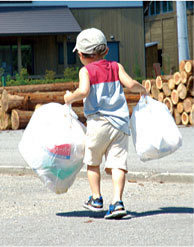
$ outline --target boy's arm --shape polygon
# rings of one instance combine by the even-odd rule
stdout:
[[[81,100],[88,96],[88,95],[90,91],[90,84],[88,72],[86,68],[84,67],[80,69],[79,74],[79,87],[72,93],[66,93],[64,96],[64,100],[66,104],[72,104],[73,102]]]
[[[122,65],[118,63],[119,69],[119,78],[121,83],[132,92],[136,92],[141,94],[143,95],[147,95],[147,91],[146,91],[145,87],[143,87],[140,83],[135,80],[132,79],[126,72]]]

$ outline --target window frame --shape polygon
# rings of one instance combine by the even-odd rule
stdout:
[[[152,2],[149,7],[148,14],[150,16],[154,16],[162,14],[165,14],[173,12],[173,6],[172,4],[172,9],[171,11],[169,2],[172,2],[173,4],[173,1],[152,1]],[[160,4],[159,11],[159,13],[156,13],[157,7],[156,9],[156,5],[159,3]],[[164,4],[167,4],[167,9],[165,12],[164,9]],[[154,8],[154,12],[153,14],[151,13],[152,7],[153,6]]]

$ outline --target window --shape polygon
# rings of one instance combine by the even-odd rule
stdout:
[[[156,14],[160,14],[160,2],[158,2],[160,1],[156,2]]]
[[[194,4],[193,1],[187,1],[186,4],[186,8],[189,9],[193,9],[194,8]]]
[[[0,67],[3,67],[7,75],[15,75],[17,72],[18,74],[17,49],[17,45],[1,45],[0,48]],[[22,67],[27,69],[27,70],[30,75],[34,73],[33,60],[33,54],[32,45],[21,45],[22,61]]]
[[[74,52],[72,52],[75,46],[75,42],[70,42],[72,43],[68,42],[67,45],[67,61],[68,65],[72,65],[76,63],[76,52],[72,53]]]
[[[152,1],[149,7],[149,15],[151,16],[160,14],[165,13],[172,12],[173,10],[173,2],[171,1]]]
[[[166,13],[168,9],[167,4],[168,6],[168,2],[166,1],[162,3],[162,9],[163,13]]]
[[[72,65],[76,63],[76,53],[73,53],[72,51],[75,46],[75,43],[73,42],[67,42],[67,63],[68,65]],[[64,64],[64,48],[63,43],[58,43],[58,64]]]

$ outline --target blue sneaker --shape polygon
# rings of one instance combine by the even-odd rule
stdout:
[[[94,197],[90,196],[88,201],[84,203],[83,207],[90,210],[90,211],[99,212],[103,211],[103,200],[102,196],[99,198],[94,199],[92,198]]]
[[[114,204],[110,204],[109,209],[107,213],[104,217],[106,219],[119,219],[128,214],[127,213],[125,210],[124,205],[122,201],[118,201]]]

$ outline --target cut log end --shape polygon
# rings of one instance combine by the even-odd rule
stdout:
[[[179,70],[180,72],[184,71],[186,61],[184,60],[182,60],[179,65]]]
[[[178,103],[179,99],[178,93],[177,90],[174,89],[171,94],[171,100],[174,105],[176,105]]]
[[[168,85],[169,89],[173,90],[175,87],[175,83],[173,78],[168,81]]]
[[[181,115],[177,110],[176,108],[174,111],[174,118],[177,125],[180,125],[181,123]]]
[[[164,93],[162,92],[161,91],[158,95],[158,101],[163,102],[164,98]]]
[[[183,107],[184,111],[188,113],[192,111],[192,106],[194,103],[194,98],[189,97],[187,98],[183,101]]]
[[[183,100],[184,99],[186,98],[187,94],[187,90],[186,86],[182,83],[178,85],[177,90],[179,98]]]
[[[16,110],[12,110],[11,117],[11,125],[13,130],[21,129],[25,128],[30,120],[31,117],[33,113],[32,111],[24,111],[18,110],[14,109]]]
[[[166,97],[163,101],[164,105],[165,103],[168,108],[171,114],[173,113],[173,105],[171,99],[168,97]]]
[[[185,67],[184,68],[187,73],[190,73],[194,71],[194,60],[188,60],[187,62],[186,60]]]
[[[173,76],[175,84],[176,85],[178,85],[181,81],[181,77],[180,72],[175,72]]]
[[[184,109],[183,104],[183,102],[179,102],[177,105],[177,109],[178,113],[182,114],[180,113],[182,113]]]
[[[189,120],[189,115],[185,112],[183,112],[181,116],[181,118],[182,124],[186,126],[187,124],[188,126]]]

